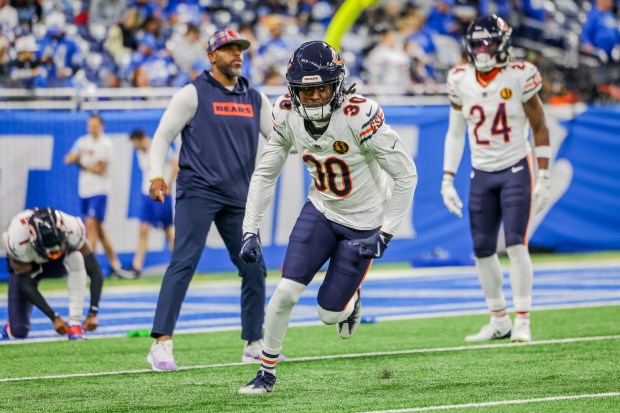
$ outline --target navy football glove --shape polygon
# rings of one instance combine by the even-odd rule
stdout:
[[[254,263],[258,262],[262,256],[262,249],[260,241],[258,235],[253,233],[248,232],[243,235],[242,242],[241,251],[239,255],[243,262],[247,264]]]
[[[354,240],[349,241],[349,245],[353,247],[358,247],[358,253],[363,258],[380,258],[389,244],[392,236],[383,232],[379,231],[369,237],[364,239]]]

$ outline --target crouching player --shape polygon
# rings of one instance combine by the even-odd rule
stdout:
[[[4,338],[24,338],[29,334],[31,313],[33,304],[51,319],[57,334],[66,335],[72,340],[84,339],[83,331],[93,331],[98,327],[97,313],[103,282],[103,274],[85,235],[85,230],[81,219],[47,207],[42,209],[26,210],[16,215],[11,221],[8,228],[3,234],[3,247],[7,254],[9,269],[8,309],[9,321],[4,327],[2,334]],[[59,278],[66,275],[69,295],[69,324],[46,302],[38,289],[39,281],[44,278]],[[83,312],[87,274],[90,279],[91,306],[82,327],[80,324]]]

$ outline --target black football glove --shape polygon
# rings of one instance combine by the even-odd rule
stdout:
[[[358,247],[358,253],[363,258],[381,258],[385,250],[389,244],[392,236],[383,232],[379,231],[369,237],[364,239],[354,240],[349,241],[349,245],[353,247]]]
[[[258,262],[262,256],[262,249],[260,241],[258,235],[253,233],[248,232],[243,235],[242,242],[241,251],[239,255],[243,262],[247,264],[254,263]]]

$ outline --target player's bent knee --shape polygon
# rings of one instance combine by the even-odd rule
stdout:
[[[278,309],[283,309],[292,308],[298,301],[304,291],[306,286],[298,282],[283,278],[278,285],[272,297],[269,302],[269,306]]]
[[[21,339],[23,339],[27,337],[29,332],[29,328],[24,326],[15,326],[11,325],[10,330],[10,334],[12,338]]]
[[[485,258],[490,256],[496,253],[496,245],[489,239],[485,237],[478,237],[474,239],[474,254],[476,258]]]
[[[339,321],[339,317],[341,313],[342,312],[337,312],[324,309],[324,308],[319,305],[317,305],[318,313],[320,318],[323,323],[327,325],[331,325],[335,324]]]

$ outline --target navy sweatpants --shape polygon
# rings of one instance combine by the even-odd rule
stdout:
[[[239,274],[242,279],[241,292],[241,321],[242,329],[241,338],[248,341],[254,341],[262,338],[262,327],[264,319],[266,267],[262,258],[259,263],[245,264],[239,257],[242,238],[242,226],[245,209],[224,204],[207,198],[182,196],[176,200],[175,239],[171,262],[164,276],[158,300],[151,336],[156,338],[162,335],[172,336],[189,284],[193,276],[205,245],[206,239],[210,226],[214,222],[227,248],[231,260],[239,270]]]

